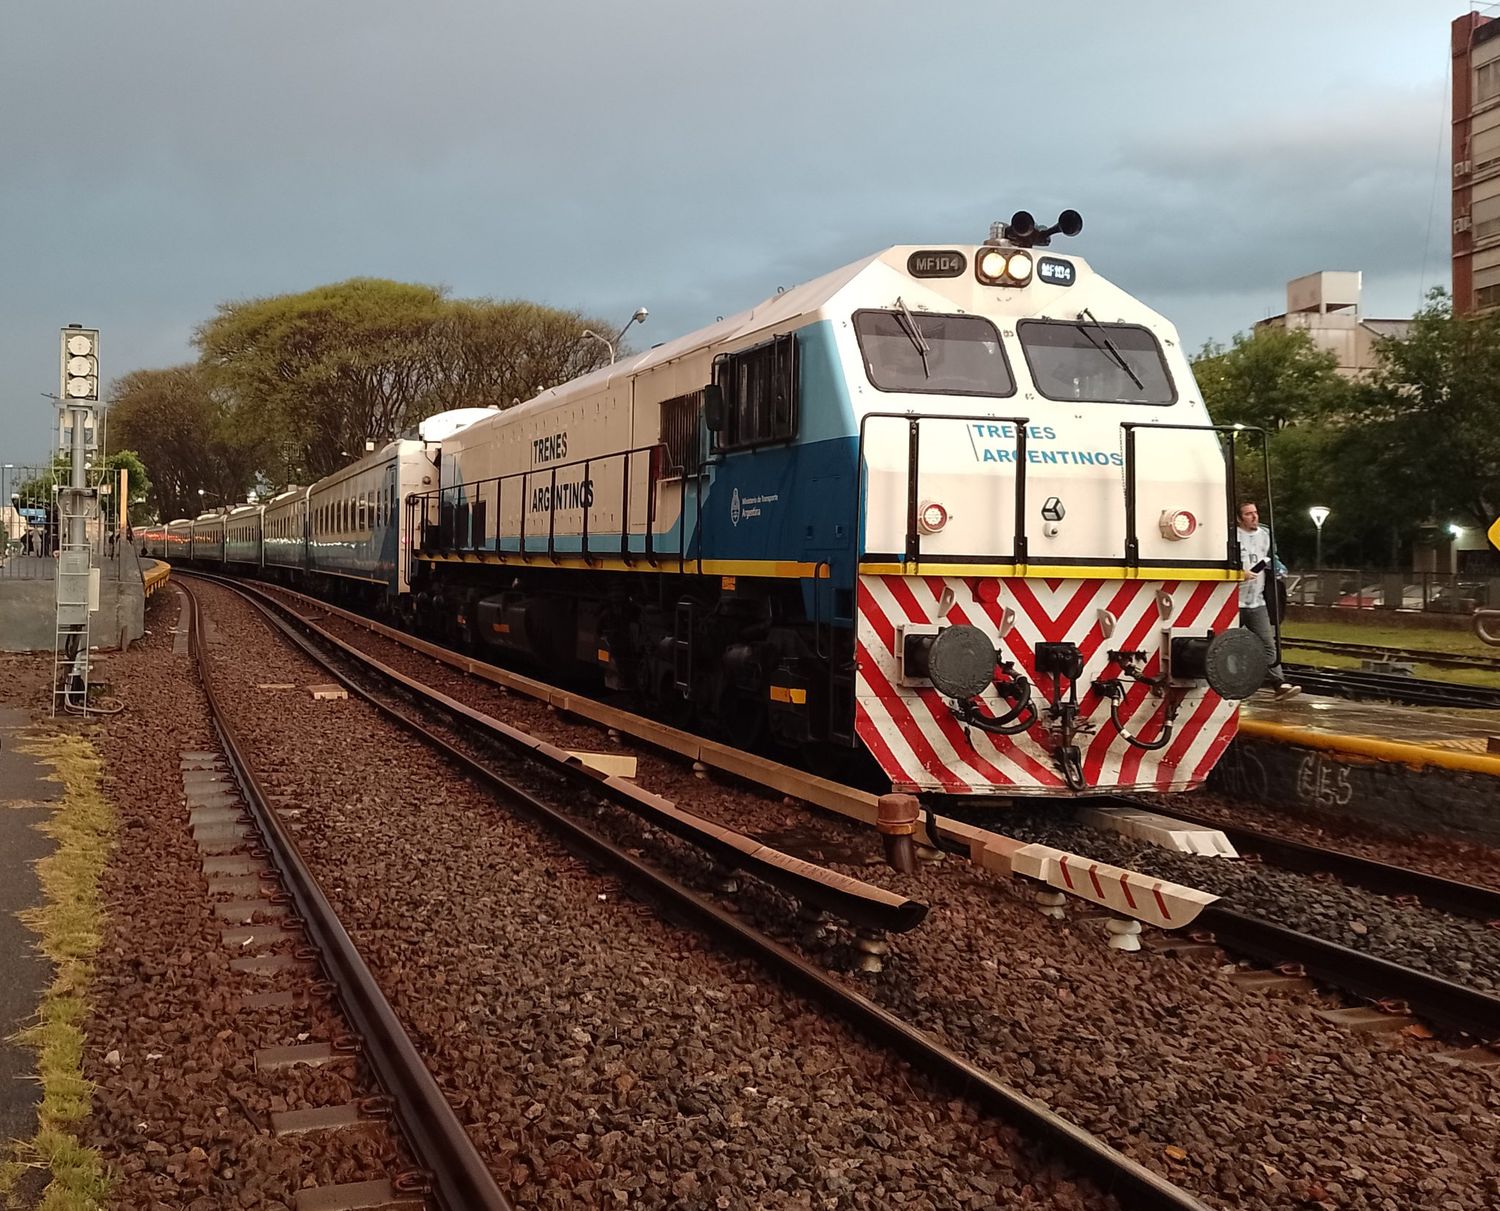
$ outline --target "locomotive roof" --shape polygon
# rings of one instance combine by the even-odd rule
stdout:
[[[631,375],[658,365],[666,364],[705,347],[729,343],[767,328],[817,311],[869,267],[884,260],[893,249],[885,249],[766,299],[747,310],[549,389],[501,414],[507,415],[534,405],[541,406],[563,397],[601,387],[616,375]]]
[[[905,271],[908,255],[925,248],[962,249],[971,259],[979,246],[961,243],[891,246],[770,297],[740,313],[551,388],[497,415],[506,418],[531,410],[545,408],[560,400],[604,388],[613,377],[631,375],[674,361],[711,346],[742,344],[744,339],[797,319],[813,316],[860,277],[873,270],[872,277],[911,291],[940,286],[937,282],[912,278]],[[1086,261],[1070,253],[1065,256],[1076,266],[1081,279],[1089,270]]]

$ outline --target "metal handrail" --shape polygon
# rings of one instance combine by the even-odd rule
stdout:
[[[630,545],[631,468],[633,456],[667,451],[665,442],[659,440],[649,444],[552,465],[438,487],[407,496],[414,547],[426,548],[433,504],[437,506],[438,549],[481,550],[472,530],[476,503],[483,518],[486,487],[494,485],[496,554],[543,555],[528,548],[528,496],[533,476],[548,476],[547,539],[545,557],[554,563],[558,561],[556,521],[558,472],[581,467],[584,485],[591,487],[594,466],[615,459],[622,459],[621,526],[618,557],[628,563],[642,557],[654,567],[658,565],[655,525],[657,515],[656,488],[666,481],[649,462],[647,472],[646,513],[643,550],[635,552]],[[517,545],[512,551],[504,547],[501,529],[506,482],[518,480],[521,494]],[[682,532],[678,563],[686,563],[687,482],[701,478],[702,470],[675,476],[679,484]],[[581,554],[586,563],[610,553],[597,550],[590,541],[589,515],[595,504],[591,501],[582,507]],[[459,525],[445,519],[443,511],[464,509],[465,535],[458,534]],[[467,500],[460,506],[456,495],[465,491]]]
[[[1238,536],[1237,468],[1233,435],[1242,432],[1260,434],[1262,454],[1267,486],[1270,482],[1268,447],[1265,429],[1255,426],[1144,422],[1125,421],[1120,423],[1125,438],[1124,467],[1125,511],[1126,515],[1125,554],[1127,564],[1134,569],[1140,566],[1136,489],[1136,431],[1140,429],[1210,432],[1220,435],[1221,453],[1227,448],[1225,485],[1226,491],[1226,567],[1237,569],[1242,565]],[[1274,529],[1270,529],[1271,546],[1270,559],[1275,560]],[[1268,501],[1268,529],[1271,520]]]
[[[1025,561],[1027,545],[1025,526],[1026,478],[1026,428],[1030,418],[980,415],[902,412],[868,412],[860,417],[856,457],[856,487],[854,517],[858,558],[862,559],[866,553],[864,540],[865,456],[866,423],[873,419],[904,419],[908,421],[907,496],[907,530],[904,549],[904,562],[921,562],[921,537],[918,523],[920,462],[920,424],[922,420],[960,421],[968,423],[1006,423],[1016,426],[1016,453],[1018,469],[1015,486],[1016,510],[1013,562]]]

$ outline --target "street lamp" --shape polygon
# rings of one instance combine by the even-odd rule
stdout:
[[[616,348],[626,331],[635,323],[642,323],[648,318],[649,312],[645,307],[639,307],[615,336],[612,341],[588,329],[583,330],[581,336],[599,341],[604,344],[609,351],[611,365],[616,361]]]
[[[1316,505],[1308,508],[1308,513],[1316,527],[1315,570],[1321,570],[1321,535],[1323,526],[1331,511],[1328,507]]]

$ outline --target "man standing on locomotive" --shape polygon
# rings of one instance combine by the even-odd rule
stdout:
[[[1239,506],[1238,537],[1243,567],[1247,575],[1240,587],[1239,610],[1241,624],[1260,639],[1266,651],[1269,669],[1268,676],[1276,685],[1275,696],[1278,701],[1284,701],[1301,694],[1301,687],[1287,682],[1278,657],[1276,637],[1270,618],[1267,599],[1267,586],[1286,574],[1284,567],[1277,560],[1272,575],[1270,530],[1260,525],[1257,503],[1246,501]]]

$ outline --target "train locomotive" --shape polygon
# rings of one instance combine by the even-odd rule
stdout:
[[[201,519],[149,532],[148,547],[173,559],[230,563],[366,601],[410,627],[482,651],[509,653],[646,698],[668,715],[832,769],[839,753],[871,760],[895,791],[934,795],[1053,796],[1188,789],[1201,783],[1232,737],[1239,700],[1257,690],[1267,670],[1259,642],[1238,627],[1234,440],[1210,419],[1173,326],[1051,241],[1082,228],[1074,211],[1043,228],[1022,211],[982,243],[892,247],[774,296],[746,312],[573,380],[508,409],[443,414],[335,476],[261,506],[259,552],[250,519]]]

